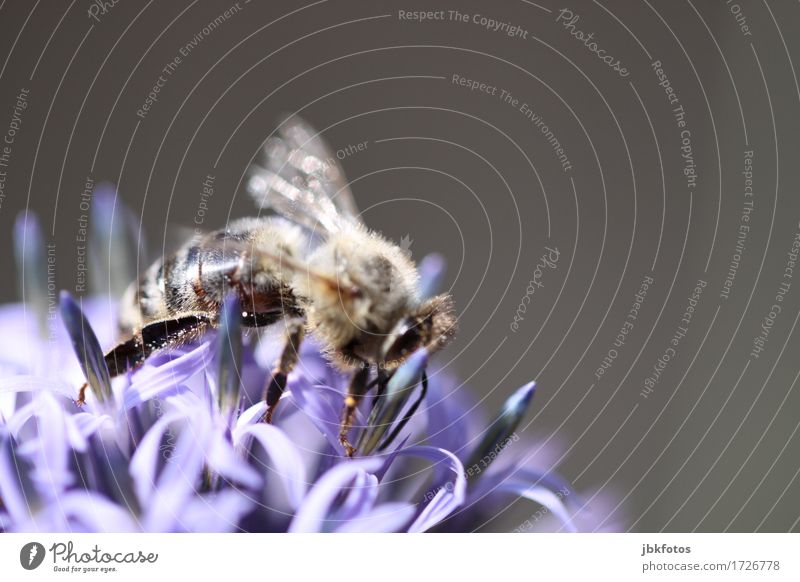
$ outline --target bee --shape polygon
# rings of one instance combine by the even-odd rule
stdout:
[[[105,354],[105,361],[112,378],[141,366],[153,352],[173,348],[196,339],[219,325],[222,302],[228,294],[235,294],[242,308],[241,322],[244,327],[255,328],[284,323],[286,342],[265,386],[266,422],[270,422],[287,382],[287,377],[297,363],[299,348],[306,333],[316,337],[324,347],[323,353],[337,369],[353,373],[343,407],[339,439],[349,457],[356,453],[347,436],[358,404],[373,384],[384,388],[390,374],[413,352],[422,346],[433,352],[446,346],[454,335],[456,323],[452,298],[447,294],[425,299],[420,297],[417,269],[405,250],[363,224],[339,164],[317,132],[294,115],[279,125],[278,135],[267,140],[245,176],[245,190],[267,214],[233,221],[226,228],[194,237],[170,255],[157,261],[129,286],[122,299],[119,316],[120,342]],[[83,402],[86,384],[79,393],[78,404]],[[371,368],[377,377],[370,381]]]

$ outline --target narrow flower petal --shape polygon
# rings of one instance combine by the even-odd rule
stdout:
[[[242,351],[241,307],[236,296],[232,294],[224,300],[221,312],[221,320],[217,338],[218,369],[217,392],[217,398],[220,410],[224,418],[232,418],[234,412],[239,410],[240,398]]]
[[[46,498],[51,499],[60,496],[68,486],[74,482],[74,476],[68,465],[70,454],[66,423],[66,417],[52,395],[45,393],[38,396],[36,413],[37,421],[37,437],[28,439],[19,446],[19,453],[30,459],[34,467],[30,474],[32,481],[36,484],[37,488]]]
[[[497,493],[505,492],[529,499],[545,507],[555,516],[559,519],[563,526],[568,531],[573,532],[577,531],[570,517],[569,512],[560,496],[548,488],[540,485],[534,486],[524,482],[510,481],[501,484],[493,490]]]
[[[137,274],[136,257],[138,249],[140,256],[147,256],[140,248],[141,239],[139,235],[138,220],[120,200],[115,187],[108,183],[99,183],[95,189],[92,201],[91,215],[92,235],[89,242],[89,251],[92,268],[90,280],[94,293],[121,297],[129,283],[135,279]]]
[[[130,385],[125,389],[123,409],[128,409],[141,403],[156,398],[162,398],[168,395],[180,393],[186,390],[185,385],[190,378],[202,372],[211,359],[212,343],[207,341],[197,345],[154,356],[144,367],[133,375]]]
[[[335,520],[344,523],[357,519],[372,509],[378,496],[378,480],[376,476],[362,471],[356,477],[342,503],[336,510],[334,516]]]
[[[402,531],[413,518],[417,510],[416,506],[410,503],[398,502],[387,502],[376,506],[371,510],[343,524],[337,529],[337,533],[389,533]]]
[[[165,451],[161,448],[164,435],[169,429],[169,425],[182,417],[177,413],[168,413],[161,417],[150,429],[139,443],[137,449],[130,462],[130,474],[133,479],[135,492],[138,499],[146,500],[151,498],[156,486],[158,468],[165,459],[163,454]]]
[[[397,370],[388,382],[386,392],[373,409],[367,424],[369,429],[363,432],[356,448],[364,455],[371,453],[378,445],[399,414],[411,395],[415,387],[419,384],[428,361],[428,352],[423,348],[412,354]]]
[[[37,317],[42,338],[46,336],[46,320],[48,309],[48,299],[46,294],[47,284],[45,278],[48,263],[46,263],[44,241],[38,220],[32,212],[24,211],[18,215],[14,227],[14,249],[16,257],[20,296],[23,301]]]
[[[267,476],[268,485],[277,481],[281,483],[294,510],[299,507],[306,493],[307,481],[305,468],[302,458],[293,443],[286,437],[285,433],[275,426],[262,423],[253,425],[245,425],[234,430],[233,439],[240,451],[246,450],[249,446],[249,442],[253,438],[262,446],[269,456],[272,462],[272,470]]]
[[[535,391],[535,382],[530,382],[519,389],[507,399],[502,408],[498,417],[487,430],[483,438],[470,457],[465,466],[469,468],[481,463],[481,469],[474,477],[484,474],[487,467],[507,445],[509,439],[519,424],[526,411]]]
[[[60,297],[60,309],[63,321],[68,331],[74,349],[84,373],[95,395],[100,402],[113,399],[109,374],[100,345],[90,325],[84,316],[80,308],[68,292],[62,291]]]
[[[465,502],[467,482],[463,466],[459,459],[452,453],[443,449],[425,446],[414,446],[399,452],[400,455],[420,457],[432,461],[438,472],[445,476],[434,481],[429,490],[434,493],[432,498],[409,528],[408,532],[424,532],[437,524],[448,516]]]
[[[289,532],[316,532],[329,531],[342,524],[330,521],[329,517],[333,510],[333,504],[343,491],[347,492],[359,475],[366,473],[374,473],[382,464],[382,459],[376,458],[367,458],[354,460],[337,465],[327,471],[316,483],[304,500],[289,527]]]
[[[79,531],[95,533],[122,533],[139,531],[139,526],[136,521],[126,509],[100,495],[87,491],[71,491],[66,493],[48,507],[46,512],[58,515],[60,521],[68,523],[71,531]]]
[[[432,253],[425,256],[420,262],[418,268],[420,279],[420,295],[423,300],[433,297],[439,293],[446,271],[446,261],[442,255],[438,253]]]
[[[185,425],[178,435],[176,444],[158,477],[153,495],[148,500],[143,522],[148,531],[161,532],[182,530],[181,517],[184,506],[196,492],[203,467],[205,458],[203,447],[198,446],[196,441],[197,435]]]
[[[262,480],[259,474],[242,459],[235,451],[232,445],[219,434],[213,440],[210,447],[206,452],[206,457],[209,468],[230,482],[240,484],[251,489],[258,489],[262,484]]]
[[[429,372],[429,390],[425,409],[428,416],[428,444],[454,452],[460,458],[464,458],[471,447],[464,435],[477,435],[486,423],[480,413],[477,403],[464,385],[444,372],[434,369]]]
[[[30,469],[27,462],[18,456],[11,436],[0,429],[0,497],[3,501],[4,508],[14,523],[21,523],[27,521],[29,515],[37,510],[40,504],[40,499],[28,475]]]
[[[0,393],[11,392],[47,392],[56,393],[72,401],[75,395],[73,387],[66,383],[54,379],[30,375],[16,375],[3,378],[0,378]]]
[[[245,426],[259,423],[264,416],[266,409],[266,404],[263,400],[248,408],[240,414],[235,425],[238,428]]]
[[[226,533],[238,530],[238,522],[254,507],[254,501],[241,492],[233,489],[227,489],[218,493],[203,495],[190,500],[182,513],[180,522],[184,530],[189,532],[212,533]]]
[[[87,439],[98,431],[104,425],[108,425],[113,426],[113,421],[111,417],[107,415],[96,415],[88,413],[77,413],[69,417],[71,424],[73,422],[83,439]]]
[[[338,438],[340,419],[339,407],[341,406],[342,398],[341,393],[327,386],[313,386],[301,381],[294,381],[290,376],[289,386],[292,397],[297,406],[303,413],[325,437],[329,444],[340,454],[344,453]],[[282,402],[281,406],[289,407]]]

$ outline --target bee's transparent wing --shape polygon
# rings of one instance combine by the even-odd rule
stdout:
[[[344,174],[335,156],[313,128],[297,116],[290,116],[279,127],[279,136],[268,139],[260,155],[249,169],[247,179],[247,191],[261,208],[269,208],[297,223],[312,229],[323,229],[328,232],[336,232],[347,222],[359,222],[358,212],[351,192],[345,180]]]

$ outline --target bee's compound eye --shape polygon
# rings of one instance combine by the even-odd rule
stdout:
[[[388,364],[397,364],[420,346],[423,342],[423,337],[425,334],[424,323],[413,317],[408,317],[399,322],[387,339],[386,348],[384,352],[384,361]]]

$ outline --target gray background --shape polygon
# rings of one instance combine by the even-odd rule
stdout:
[[[608,525],[642,531],[782,531],[798,529],[798,352],[797,323],[800,280],[793,283],[760,358],[749,358],[752,343],[773,302],[800,219],[798,155],[800,93],[793,64],[800,62],[800,7],[796,2],[574,1],[567,6],[581,18],[575,24],[631,72],[623,79],[556,21],[561,5],[550,0],[489,2],[240,2],[241,10],[199,42],[170,77],[144,120],[136,114],[166,63],[233,2],[120,2],[93,21],[86,0],[65,3],[16,1],[0,4],[0,133],[5,133],[20,88],[30,89],[29,104],[14,143],[0,215],[0,229],[8,246],[15,215],[27,206],[41,217],[48,239],[56,243],[58,286],[74,291],[80,194],[86,177],[118,183],[122,200],[140,216],[152,257],[194,223],[206,174],[216,177],[205,228],[254,212],[248,198],[235,193],[243,171],[283,111],[301,111],[336,149],[367,141],[367,148],[342,161],[367,224],[396,239],[409,234],[415,259],[437,250],[449,260],[448,280],[460,311],[461,333],[443,361],[494,409],[514,388],[535,377],[540,387],[523,431],[537,438],[561,472],[589,496]],[[719,297],[734,252],[744,193],[744,150],[753,149],[754,209],[747,242],[729,299]],[[650,63],[660,60],[684,108],[698,174],[696,189],[687,189],[679,128]],[[685,337],[649,398],[640,396],[645,379],[668,346],[698,278],[708,282]],[[644,276],[655,277],[637,322],[612,366],[598,382],[594,374],[612,345]],[[546,270],[516,333],[510,325],[546,245],[560,249],[558,266]],[[565,172],[542,132],[518,110],[523,101],[542,117],[569,156],[573,168]],[[460,10],[470,21],[406,22],[398,10]],[[519,502],[486,528],[507,531],[527,519],[536,508]],[[521,27],[528,38],[512,37],[471,22],[476,13]],[[16,300],[11,250],[2,255],[1,301]],[[452,84],[454,74],[499,87],[495,96]],[[520,98],[516,108],[498,97],[501,88]],[[745,16],[750,35],[743,34],[732,11]]]

